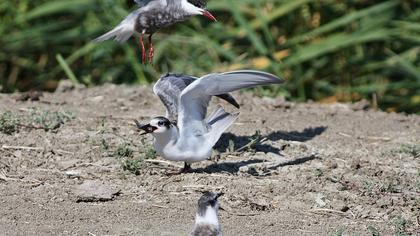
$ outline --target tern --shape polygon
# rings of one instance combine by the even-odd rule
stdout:
[[[178,22],[183,21],[194,15],[202,15],[216,22],[216,19],[210,12],[205,9],[207,3],[203,0],[135,0],[139,7],[137,10],[131,13],[114,28],[110,31],[99,37],[93,40],[99,42],[114,38],[117,41],[122,43],[126,41],[136,32],[141,34],[139,42],[142,52],[142,64],[146,63],[146,53],[144,43],[144,35],[149,33],[149,49],[148,58],[150,63],[152,62],[154,54],[154,49],[152,41],[152,35],[160,29],[171,25]]]
[[[180,172],[187,172],[191,171],[191,163],[205,160],[210,158],[213,147],[222,135],[234,122],[240,113],[231,114],[227,112],[219,105],[214,112],[206,118],[207,108],[212,96],[219,96],[233,104],[237,102],[228,93],[240,89],[253,87],[261,85],[276,84],[281,84],[283,80],[274,75],[260,71],[248,70],[239,70],[230,72],[209,74],[199,78],[190,76],[176,75],[171,74],[161,77],[153,87],[154,93],[159,97],[166,108],[166,117],[161,116],[153,118],[149,124],[142,125],[137,121],[135,121],[138,128],[144,131],[144,134],[151,133],[154,137],[154,146],[157,154],[166,159],[172,161],[184,161],[184,167]]]
[[[188,236],[222,236],[221,229],[218,219],[218,213],[219,207],[218,198],[223,195],[223,193],[219,193],[205,192],[200,198],[198,202],[198,210],[195,219],[195,224],[192,231]]]

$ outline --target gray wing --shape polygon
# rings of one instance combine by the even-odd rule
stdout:
[[[166,108],[166,117],[171,121],[177,121],[178,114],[178,110],[179,98],[182,91],[197,78],[189,76],[174,74],[168,74],[161,77],[154,86],[153,89],[154,93],[158,96]]]
[[[196,80],[183,90],[180,97],[180,114],[178,118],[178,125],[181,131],[194,130],[194,132],[202,133],[207,131],[205,119],[209,102],[212,96],[228,93],[239,89],[271,84],[279,84],[283,82],[283,80],[274,75],[260,71],[246,70],[238,70],[240,71],[235,71],[217,74],[210,74]]]
[[[113,39],[121,43],[126,42],[136,31],[135,27],[137,18],[139,17],[139,15],[151,8],[161,7],[166,7],[166,0],[133,0],[138,4],[139,8],[133,12],[132,12],[119,23],[118,25],[108,32],[93,40],[97,42],[101,42],[106,40]]]
[[[150,2],[155,0],[134,0],[136,4],[140,7],[143,7],[145,6]]]
[[[189,85],[197,79],[196,77],[178,74],[168,74],[161,77],[154,86],[153,89],[154,93],[158,96],[166,108],[166,116],[170,121],[176,122],[178,118],[179,99],[182,91]],[[227,94],[222,94],[217,96],[225,100],[239,109],[239,105],[236,101],[231,95]]]

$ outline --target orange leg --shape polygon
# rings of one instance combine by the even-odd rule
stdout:
[[[150,34],[149,37],[149,53],[148,55],[149,63],[152,64],[154,55],[154,49],[152,39],[152,34]]]
[[[140,37],[139,44],[139,45],[141,49],[142,55],[142,63],[145,64],[146,62],[146,53],[144,43],[144,33],[142,33]]]

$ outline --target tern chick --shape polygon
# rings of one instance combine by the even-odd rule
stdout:
[[[175,161],[184,161],[184,167],[180,172],[187,172],[191,170],[190,163],[201,161],[208,159],[211,155],[213,147],[219,139],[222,134],[231,126],[238,117],[239,113],[231,114],[227,112],[220,106],[210,115],[206,117],[207,109],[212,96],[218,96],[235,105],[236,101],[228,93],[239,89],[271,84],[279,84],[284,81],[274,75],[260,71],[246,70],[240,70],[230,72],[209,74],[199,78],[179,75],[175,76],[170,74],[161,78],[155,85],[153,89],[155,93],[161,100],[166,108],[166,117],[156,117],[151,120],[149,124],[143,125],[136,122],[138,128],[154,136],[154,146],[158,155],[168,160]]]
[[[210,12],[205,9],[207,3],[203,0],[135,0],[139,7],[140,8],[130,14],[113,29],[105,34],[95,39],[95,41],[103,41],[114,38],[119,42],[125,42],[136,32],[141,34],[139,42],[142,52],[142,63],[146,63],[146,53],[144,43],[144,35],[149,33],[149,49],[148,58],[150,63],[152,62],[154,54],[154,49],[152,41],[152,35],[160,29],[171,25],[178,22],[183,21],[194,15],[202,15],[216,22],[216,19]]]
[[[198,210],[195,219],[195,224],[192,231],[189,236],[221,236],[221,228],[218,219],[218,211],[219,207],[218,198],[223,195],[223,193],[219,193],[205,192],[200,198],[198,202]]]

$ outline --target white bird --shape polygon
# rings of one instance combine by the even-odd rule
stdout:
[[[195,220],[195,224],[192,231],[188,236],[220,236],[222,235],[221,231],[221,227],[218,220],[218,213],[219,205],[218,198],[223,195],[223,193],[219,193],[205,192],[200,198],[198,202],[198,210],[196,214]]]
[[[166,108],[166,117],[156,117],[151,120],[149,124],[141,125],[136,121],[137,127],[146,132],[142,134],[151,133],[154,137],[154,144],[157,154],[168,160],[175,161],[184,161],[184,168],[180,171],[187,172],[191,170],[190,164],[194,162],[202,161],[207,159],[211,156],[212,148],[226,129],[230,127],[239,115],[239,113],[232,114],[228,113],[220,106],[210,115],[206,119],[207,108],[212,96],[220,96],[228,101],[234,99],[227,93],[244,88],[254,87],[260,85],[279,84],[284,81],[274,75],[264,72],[249,70],[239,70],[230,72],[209,74],[199,78],[180,75],[176,76],[172,75],[163,76],[155,85],[153,89],[155,94],[160,98]],[[176,124],[169,119],[177,119]]]
[[[205,9],[207,3],[203,0],[135,0],[139,7],[140,8],[131,13],[112,30],[95,39],[95,41],[103,41],[114,38],[119,42],[126,42],[135,32],[139,32],[141,35],[139,43],[142,50],[142,62],[146,63],[146,53],[144,43],[144,35],[149,33],[149,54],[148,56],[149,62],[152,62],[154,51],[152,40],[152,35],[160,29],[181,21],[183,21],[194,15],[202,15],[216,22],[216,19],[210,12]]]

